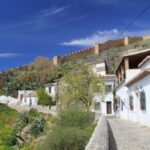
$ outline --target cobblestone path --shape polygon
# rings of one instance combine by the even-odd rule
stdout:
[[[138,124],[139,123],[134,123],[129,121],[118,119],[120,118],[112,118],[108,117],[109,129],[110,139],[109,137],[110,143],[109,142],[110,148],[110,150],[150,150],[150,128],[148,127],[143,126]]]

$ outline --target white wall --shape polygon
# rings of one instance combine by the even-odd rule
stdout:
[[[102,76],[106,75],[106,67],[105,63],[97,63],[99,64],[95,64],[91,66],[91,67],[93,71],[96,75],[102,75]]]
[[[129,112],[131,113],[130,114],[129,119],[135,121],[139,122],[144,125],[150,126],[150,75],[149,75],[145,77],[139,81],[129,87],[129,89],[131,92],[133,96],[134,102],[134,110]],[[136,93],[136,92],[139,88],[139,90],[143,89],[146,95],[146,111],[142,111],[140,108],[140,102],[139,97]]]
[[[29,97],[31,98],[27,97],[25,98],[23,98],[21,102],[21,105],[26,106],[31,106],[29,105],[33,106],[36,106],[38,101],[37,97]]]
[[[107,102],[111,102],[112,106],[111,104],[112,108],[112,116],[114,113],[113,104],[114,106],[113,101],[113,94],[114,80],[107,80],[109,81],[105,81],[105,85],[111,85],[112,87],[112,92],[108,93],[107,94],[103,96],[98,94],[98,92],[95,96],[94,99],[96,102],[100,102],[100,106],[99,111],[100,112],[105,115],[107,115]],[[93,110],[94,112],[94,109]]]
[[[137,74],[141,72],[141,69],[130,69],[126,70],[126,82],[127,82],[137,75]]]
[[[46,91],[48,95],[52,96],[54,102],[55,100],[55,99],[57,92],[57,83],[51,83],[53,84],[46,85],[45,90]],[[51,91],[49,91],[49,88],[51,88]]]
[[[45,89],[47,93],[48,94],[52,96],[55,96],[56,91],[55,93],[55,87],[53,86],[46,86]],[[51,88],[51,92],[50,93],[49,88]]]
[[[121,84],[116,90],[116,96],[119,97],[120,97],[120,101],[119,106],[120,106],[118,112],[121,118],[126,119],[128,119],[128,113],[129,115],[128,108],[128,102],[129,104],[128,99],[127,87],[125,86],[125,82]],[[124,103],[123,107],[123,111],[122,109],[122,105],[121,101]]]
[[[18,104],[22,105],[26,106],[24,105],[29,106],[30,104],[30,100],[31,102],[31,104],[35,106],[35,104],[36,106],[38,102],[38,98],[34,96],[30,96],[30,97],[26,95],[28,95],[34,91],[31,90],[19,90],[18,93],[18,101],[19,99]],[[21,100],[21,94],[23,96]]]

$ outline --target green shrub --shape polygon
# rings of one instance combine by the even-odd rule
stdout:
[[[7,106],[3,104],[0,104],[0,150],[12,150],[12,148],[10,148],[10,147],[15,145],[17,141],[16,140],[15,134],[13,130],[14,127],[17,121],[19,115],[18,112],[13,109],[12,109]]]
[[[37,136],[44,132],[44,128],[46,123],[45,119],[41,116],[40,117],[35,119],[35,120],[31,125],[30,131],[32,135],[33,134],[35,136]]]
[[[1,146],[0,144],[0,150],[12,150],[14,149],[8,146]]]
[[[36,118],[40,116],[40,113],[36,110],[38,109],[31,108],[28,114],[28,117],[29,123],[33,122]]]
[[[26,112],[22,112],[22,114],[21,112],[17,123],[15,128],[15,132],[20,132],[28,123],[28,113]]]
[[[37,116],[38,113],[37,109],[33,108],[32,107],[29,111],[29,115],[36,116]]]
[[[84,111],[81,107],[77,106],[79,107],[72,107],[68,109],[64,109],[59,111],[58,115],[59,116],[55,118],[53,122],[57,124],[51,128],[53,129],[49,132],[43,142],[44,143],[40,143],[37,147],[36,150],[84,150],[85,146],[87,143],[94,129],[95,125],[91,124],[92,122],[92,113],[87,111]]]
[[[58,126],[54,127],[52,132],[49,134],[42,145],[38,146],[37,150],[84,150],[84,148],[90,137],[91,133],[87,132],[84,130],[78,128],[70,127],[63,127]]]
[[[48,95],[44,89],[43,88],[39,88],[37,91],[38,97],[38,104],[45,106],[50,106],[51,108],[52,97]]]
[[[58,125],[65,126],[78,127],[83,128],[91,124],[92,120],[92,113],[88,111],[84,111],[79,108],[76,107],[72,108],[74,107],[64,110],[60,110],[59,115],[59,119],[58,117],[57,123]]]
[[[15,145],[17,141],[14,133],[12,131],[8,136],[3,139],[4,140],[4,144],[8,146],[14,146]]]

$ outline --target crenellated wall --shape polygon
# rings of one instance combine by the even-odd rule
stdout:
[[[107,49],[112,48],[123,46],[124,46],[137,42],[146,40],[150,39],[150,36],[145,36],[143,37],[126,37],[122,39],[115,40],[111,40],[104,42],[106,43],[101,44],[97,44],[92,47],[85,49],[84,49],[70,53],[64,56],[56,56],[53,58],[53,62],[55,66],[56,65],[70,61],[72,61],[80,58],[85,57],[91,54],[100,54],[101,52],[102,51]]]
[[[71,53],[67,54],[66,56],[62,57],[62,62],[66,62],[74,60],[79,58],[89,56],[87,55],[95,53],[94,50],[95,52],[95,47],[90,47],[92,48],[85,49]]]

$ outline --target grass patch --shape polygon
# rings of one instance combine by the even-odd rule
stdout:
[[[18,118],[19,114],[16,110],[12,109],[7,106],[3,104],[0,104],[0,150],[7,150],[11,149],[11,146],[15,145],[16,141],[15,135],[14,134],[14,130],[13,130]]]
[[[90,125],[93,119],[92,114],[91,112],[87,111],[82,111],[81,108],[75,107],[71,108],[69,108],[65,110],[60,110],[58,119],[56,123],[61,126],[67,126],[76,127],[83,128]]]
[[[82,109],[74,108],[70,108],[65,110],[60,110],[60,111],[57,118],[54,122],[55,124],[51,130],[47,135],[42,143],[38,144],[35,150],[84,150],[85,147],[94,130],[95,126],[95,125],[92,124],[92,117],[93,119],[91,112],[80,110]]]

